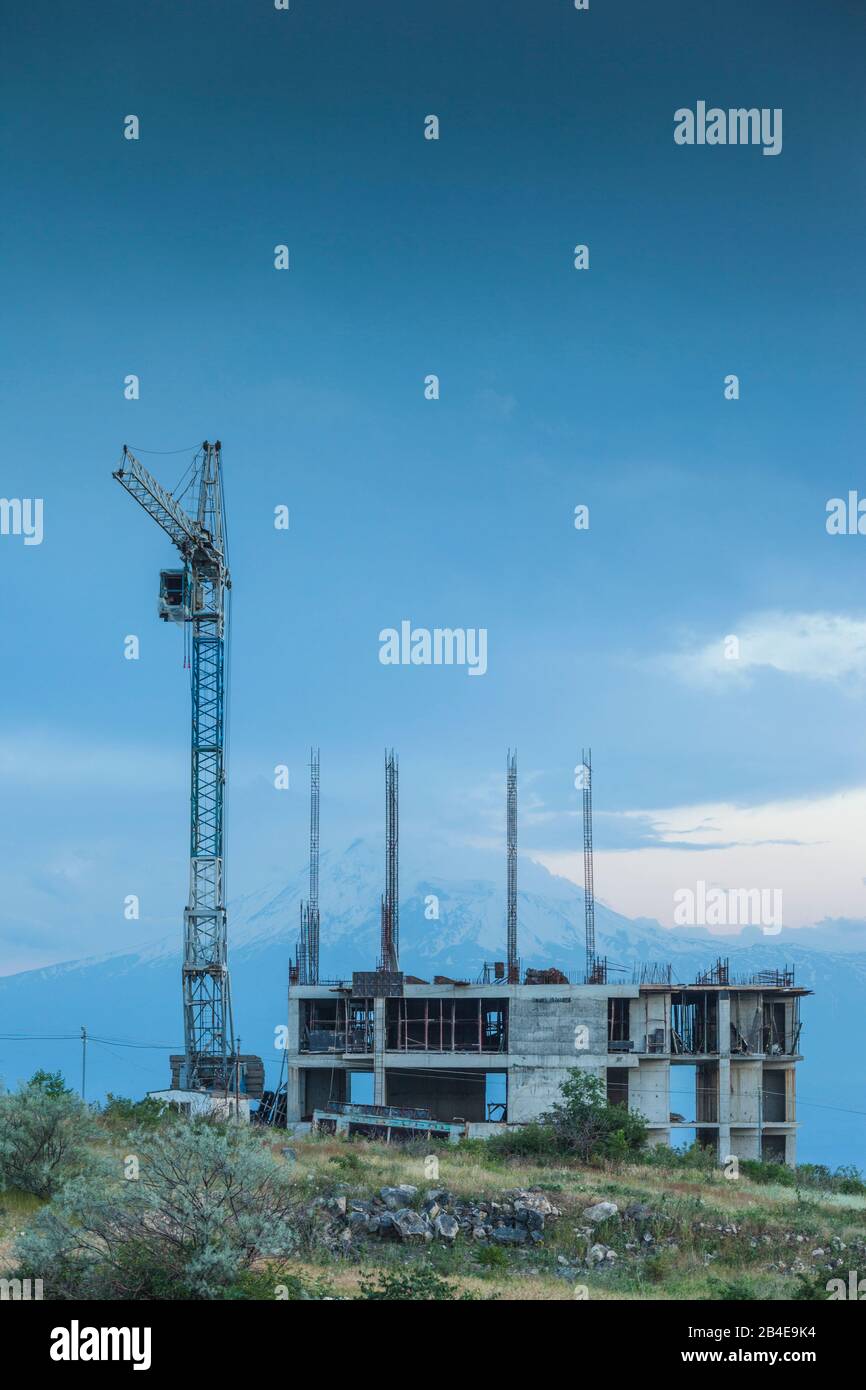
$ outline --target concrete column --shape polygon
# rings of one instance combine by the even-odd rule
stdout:
[[[378,1105],[386,1105],[385,1065],[385,1043],[386,1039],[385,1020],[385,998],[376,998],[374,1002],[373,1059],[374,1081],[374,1091],[373,1104]]]
[[[287,1072],[287,1095],[286,1099],[287,1111],[287,1124],[300,1122],[302,1117],[301,1102],[301,1068],[289,1064]]]
[[[302,1115],[302,1080],[300,1068],[287,1059],[287,1085],[286,1104],[287,1124],[300,1122]],[[301,1016],[300,1001],[289,988],[286,1048],[290,1057],[297,1057],[300,1051],[300,1022]]]
[[[719,995],[718,1008],[718,1042],[720,1058],[718,1070],[718,1161],[723,1162],[731,1152],[731,1120],[730,997],[726,991]]]

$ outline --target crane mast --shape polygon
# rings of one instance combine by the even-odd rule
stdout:
[[[183,569],[161,571],[159,610],[161,619],[184,624],[191,635],[191,764],[189,897],[184,913],[184,942],[182,974],[184,1049],[179,1085],[185,1089],[225,1090],[232,1084],[234,1041],[227,953],[227,927],[224,891],[225,701],[225,651],[227,628],[227,595],[232,585],[227,561],[220,443],[204,443],[195,457],[193,476],[186,490],[197,488],[195,515],[191,517],[170,492],[166,492],[124,445],[121,466],[113,475],[169,536],[180,554]]]

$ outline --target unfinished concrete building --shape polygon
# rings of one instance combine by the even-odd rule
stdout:
[[[312,980],[297,967],[290,972],[287,1047],[279,1109],[289,1127],[306,1124],[330,1107],[344,1107],[336,1127],[346,1129],[346,1108],[366,1105],[373,1128],[387,1129],[381,1108],[463,1128],[472,1137],[539,1119],[560,1097],[560,1087],[575,1066],[602,1079],[610,1104],[621,1104],[646,1117],[651,1144],[690,1142],[712,1147],[721,1163],[731,1156],[795,1163],[797,1130],[795,1069],[800,1055],[800,998],[810,991],[795,986],[793,972],[784,969],[733,980],[726,959],[693,982],[675,982],[670,965],[637,967],[631,983],[611,983],[607,959],[596,957],[592,879],[591,773],[588,753],[583,787],[587,958],[585,984],[571,983],[560,970],[521,970],[517,952],[516,813],[516,759],[509,753],[507,788],[507,961],[484,966],[477,982],[435,976],[430,983],[399,971],[396,762],[392,753],[386,762],[386,866],[380,959],[376,971],[355,972],[350,980],[320,981],[316,959]]]
[[[330,1103],[352,1101],[361,1088],[355,1079],[369,1074],[375,1106],[424,1107],[440,1122],[464,1122],[473,1137],[537,1119],[559,1098],[560,1086],[574,1066],[592,1072],[605,1083],[609,1102],[625,1105],[647,1118],[651,1143],[677,1143],[678,1135],[712,1147],[722,1162],[730,1155],[795,1163],[797,1125],[795,1069],[799,1054],[799,1000],[804,993],[785,972],[735,984],[640,982],[628,984],[507,983],[505,977],[486,984],[436,980],[429,984],[392,972],[366,972],[332,985],[295,986],[290,990],[287,1113],[288,1124],[304,1123]]]

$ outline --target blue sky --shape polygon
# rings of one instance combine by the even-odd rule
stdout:
[[[10,211],[4,226],[3,496],[44,498],[44,544],[0,536],[4,667],[0,764],[3,971],[129,944],[178,927],[186,888],[187,693],[179,634],[156,622],[157,571],[173,562],[170,544],[110,479],[123,444],[169,452],[219,435],[223,442],[234,580],[229,893],[293,871],[304,855],[305,749],[322,746],[323,835],[336,845],[381,825],[383,746],[399,749],[404,833],[492,841],[501,834],[505,747],[520,749],[524,848],[577,877],[574,768],[582,743],[594,746],[600,895],[620,910],[663,917],[672,889],[698,872],[727,884],[784,882],[791,924],[866,913],[856,813],[865,807],[866,537],[828,537],[824,507],[863,479],[863,9],[858,4],[593,2],[587,14],[560,0],[422,4],[296,0],[285,14],[263,0],[150,0],[147,5],[95,2],[19,10],[6,21],[3,154]],[[784,109],[783,152],[674,145],[674,110],[697,103]],[[377,633],[407,618],[419,626],[486,627],[489,671],[381,666]],[[140,457],[170,487],[189,456]],[[725,634],[741,634],[746,659],[734,668],[715,659]],[[123,922],[122,899],[141,893],[142,921]],[[274,764],[293,769],[289,793],[272,789]],[[574,244],[590,245],[590,270],[573,270]],[[291,270],[273,270],[275,244],[290,246]],[[277,503],[291,507],[289,533],[271,525]],[[127,633],[141,637],[141,660],[123,660]],[[126,114],[140,116],[141,139],[122,138]],[[124,400],[126,374],[140,375],[141,399]],[[588,532],[571,524],[577,503],[591,507]],[[423,399],[427,374],[441,377],[440,400]],[[422,138],[429,112],[442,122],[438,142]],[[725,401],[722,382],[738,374],[741,399]]]

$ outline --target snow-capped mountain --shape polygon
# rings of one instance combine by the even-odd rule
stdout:
[[[692,980],[720,955],[729,957],[733,976],[786,964],[795,968],[797,982],[816,992],[804,1002],[799,1117],[804,1124],[801,1156],[829,1162],[863,1162],[866,1146],[866,1112],[863,1079],[863,1002],[866,997],[866,934],[859,923],[840,923],[765,937],[755,928],[724,938],[702,929],[666,929],[648,919],[629,920],[599,902],[596,907],[597,948],[627,982],[639,962],[671,962],[675,979]],[[177,925],[161,941],[141,949],[65,963],[0,979],[0,1073],[10,1084],[39,1067],[60,1068],[75,1085],[80,1077],[82,1024],[92,1039],[87,1052],[87,1095],[94,1100],[108,1091],[134,1095],[166,1083],[168,1051],[180,1046],[180,907]],[[505,857],[490,850],[407,844],[401,846],[400,940],[402,969],[428,979],[437,974],[476,979],[484,962],[504,957]],[[306,869],[300,866],[288,883],[272,885],[229,903],[229,945],[235,1024],[244,1051],[261,1053],[272,1081],[280,1064],[273,1033],[285,1019],[288,966],[297,936],[300,901],[307,891]],[[384,857],[380,841],[356,840],[342,852],[321,855],[321,975],[339,979],[376,964]],[[529,860],[519,860],[519,949],[523,966],[557,966],[575,980],[582,979],[584,964],[584,890]],[[838,1059],[850,1058],[850,1072]]]

